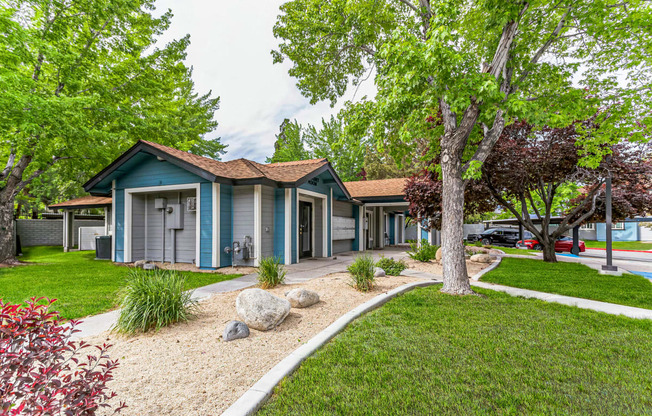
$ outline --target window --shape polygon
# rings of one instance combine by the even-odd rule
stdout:
[[[580,226],[580,230],[592,231],[595,230],[595,223],[587,223]]]
[[[624,230],[625,228],[625,223],[623,222],[612,223],[612,230]]]

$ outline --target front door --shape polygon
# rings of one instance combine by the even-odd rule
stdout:
[[[299,201],[299,250],[301,258],[308,257],[312,257],[312,203],[303,201]]]

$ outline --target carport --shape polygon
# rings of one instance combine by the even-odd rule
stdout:
[[[72,199],[61,203],[50,205],[49,208],[55,210],[61,210],[63,215],[63,246],[64,252],[70,251],[73,247],[74,238],[73,234],[74,226],[74,211],[85,209],[104,209],[104,235],[110,235],[112,221],[111,223],[110,219],[111,215],[112,197],[85,196],[78,198]]]

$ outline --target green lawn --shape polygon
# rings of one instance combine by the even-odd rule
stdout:
[[[651,375],[652,321],[624,318],[536,300],[528,300],[486,290],[478,290],[487,298],[450,296],[438,292],[439,286],[409,292],[359,319],[310,358],[291,376],[283,381],[271,399],[260,411],[260,415],[440,415],[600,414],[609,415],[652,413]]]
[[[6,302],[18,303],[33,297],[44,296],[59,299],[55,304],[55,309],[59,310],[64,319],[79,318],[113,309],[117,306],[117,291],[124,286],[127,268],[104,260],[94,260],[95,253],[87,251],[63,253],[62,247],[30,247],[23,250],[25,254],[20,260],[35,264],[0,269],[0,299]],[[187,279],[187,288],[194,288],[234,278],[241,275],[228,275],[208,273],[197,273],[185,272]]]
[[[501,250],[505,252],[506,254],[527,255],[533,256],[537,254],[537,253],[541,253],[541,251],[531,250],[521,249],[508,247],[492,246],[492,248]]]
[[[561,262],[552,264],[537,260],[510,258],[504,258],[499,266],[482,277],[482,281],[545,292],[596,300],[643,308],[652,309],[652,282],[641,276],[630,274],[619,276],[600,275],[597,271],[579,263],[571,263]]]
[[[652,250],[652,243],[647,243],[636,241],[616,241],[612,242],[612,249],[630,250],[640,250],[644,251],[648,250]],[[585,246],[588,248],[606,248],[606,242],[600,241],[584,240]]]

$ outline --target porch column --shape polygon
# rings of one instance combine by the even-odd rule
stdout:
[[[366,247],[366,242],[364,226],[366,219],[366,210],[364,205],[358,207],[359,213],[358,218],[359,216],[359,222],[358,226],[359,230],[359,238],[358,251],[364,251]]]
[[[255,255],[254,262],[254,267],[258,267],[261,259],[262,253],[262,246],[261,248],[262,240],[262,219],[262,190],[261,185],[254,185],[254,251]]]
[[[292,232],[292,194],[293,190],[290,188],[285,188],[285,206],[284,213],[285,217],[284,226],[285,230],[284,237],[284,263],[288,265],[292,264],[292,252],[291,248]]]
[[[73,223],[74,213],[68,210],[64,210],[63,213],[63,240],[62,238],[63,248],[64,252],[68,252],[72,248],[74,247],[74,237],[72,232],[73,230]]]
[[[378,221],[378,243],[377,247],[380,248],[384,248],[385,242],[385,226],[386,218],[385,220],[384,210],[382,207],[378,207],[378,217],[377,215]]]

